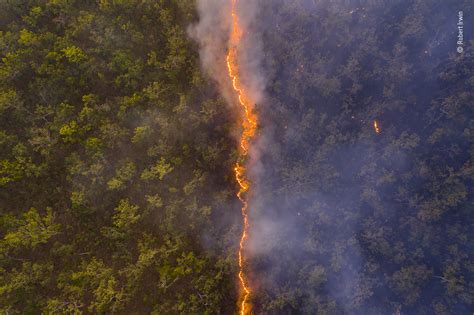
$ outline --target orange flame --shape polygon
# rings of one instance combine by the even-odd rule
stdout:
[[[376,119],[375,121],[374,119],[373,123],[374,129],[377,134],[380,134],[381,130]]]
[[[242,315],[248,314],[247,301],[251,291],[246,279],[245,273],[243,253],[245,243],[247,236],[249,224],[248,219],[248,202],[244,195],[249,189],[251,185],[247,178],[245,165],[241,164],[240,161],[244,161],[248,154],[249,145],[251,140],[255,134],[257,126],[257,117],[253,110],[252,103],[249,98],[244,89],[240,84],[237,57],[237,50],[242,36],[242,32],[236,11],[236,0],[232,0],[232,9],[231,13],[232,19],[232,31],[230,37],[230,43],[228,53],[226,58],[229,76],[232,82],[232,86],[238,97],[239,103],[243,111],[242,132],[240,139],[240,148],[239,159],[234,168],[235,176],[236,180],[239,185],[239,189],[237,196],[242,204],[241,210],[244,223],[239,245],[238,258],[239,272],[238,276],[243,290],[240,313]]]

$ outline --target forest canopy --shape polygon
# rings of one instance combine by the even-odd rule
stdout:
[[[233,197],[234,185],[228,174],[232,162],[233,140],[229,138],[230,119],[222,100],[210,83],[201,74],[195,46],[186,34],[186,26],[197,18],[192,1],[1,1],[0,36],[0,232],[0,312],[8,314],[134,313],[181,314],[228,313],[234,308],[234,246],[238,235],[214,242],[220,235],[238,233],[239,221],[221,219],[236,203]]]
[[[237,255],[243,225],[233,168],[238,159],[239,116],[210,74],[203,69],[199,46],[189,29],[201,20],[196,0],[0,0],[0,314],[236,314],[240,295]],[[250,227],[245,269],[252,292],[250,300],[254,314],[471,314],[474,310],[473,122],[474,104],[474,29],[466,25],[464,53],[456,52],[458,10],[463,10],[466,19],[474,10],[474,4],[467,0],[327,1],[259,0],[252,29],[261,41],[261,76],[265,77],[264,99],[256,106],[259,117],[256,145],[259,159],[251,173],[254,189],[249,206]]]

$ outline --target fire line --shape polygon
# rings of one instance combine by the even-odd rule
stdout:
[[[243,292],[241,297],[240,314],[245,315],[249,313],[247,302],[249,296],[251,292],[245,273],[243,252],[248,233],[249,222],[248,217],[248,202],[245,193],[250,189],[251,184],[247,177],[247,170],[245,166],[245,161],[247,157],[250,143],[255,134],[257,126],[257,117],[253,110],[252,104],[245,90],[240,84],[238,63],[237,58],[237,51],[243,34],[236,11],[236,4],[237,0],[232,0],[231,7],[232,27],[228,52],[226,58],[228,70],[228,74],[231,80],[233,88],[236,94],[243,113],[242,128],[242,133],[240,139],[240,143],[239,158],[234,167],[235,178],[239,186],[239,190],[237,194],[238,199],[241,201],[242,205],[241,211],[243,219],[243,228],[240,240],[238,254],[238,259],[239,271],[238,275]]]

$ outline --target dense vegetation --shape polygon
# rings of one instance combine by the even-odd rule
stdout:
[[[0,0],[0,314],[234,314],[238,296],[236,253],[242,222],[231,168],[236,158],[236,119],[210,79],[200,70],[196,44],[187,36],[187,27],[198,20],[194,0]],[[255,31],[261,32],[264,48],[262,67],[267,84],[265,102],[259,105],[261,169],[253,175],[257,190],[253,192],[248,268],[255,314],[472,314],[474,307],[473,125],[474,101],[474,44],[467,39],[464,54],[455,53],[457,11],[474,12],[474,4],[467,0],[339,1],[308,1],[262,0]],[[378,120],[382,133],[374,133],[373,120]]]
[[[186,33],[186,26],[195,19],[193,1],[78,1],[60,0],[28,1],[0,1],[0,215],[0,313],[16,314],[63,313],[118,313],[195,314],[232,312],[235,307],[235,243],[238,239],[240,222],[228,214],[233,212],[235,186],[229,172],[234,142],[228,138],[229,116],[222,101],[200,73],[196,50]],[[221,219],[224,213],[228,223]]]

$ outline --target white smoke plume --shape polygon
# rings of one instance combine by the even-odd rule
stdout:
[[[244,92],[245,98],[251,102],[254,112],[258,114],[265,102],[265,75],[262,69],[262,58],[264,57],[261,31],[258,28],[258,21],[260,1],[250,0],[236,0],[235,6],[239,28],[242,33],[237,47],[230,47],[236,43],[231,43],[232,21],[232,0],[197,0],[197,6],[199,17],[199,22],[189,28],[189,35],[199,43],[201,65],[204,70],[217,84],[222,94],[230,106],[231,110],[243,115],[242,108],[238,103],[236,92],[233,88],[228,70],[226,57],[229,49],[235,49],[237,53],[237,64],[235,69],[238,73],[239,86]],[[252,220],[255,215],[255,208],[258,199],[256,185],[263,170],[260,160],[262,149],[266,142],[267,136],[263,136],[266,132],[261,131],[260,127],[250,146],[248,158],[246,162],[246,176],[253,184],[250,189],[248,214],[250,218],[250,230],[254,228]],[[251,233],[244,246],[244,260],[249,259],[249,254],[253,254],[256,250],[255,246],[254,233]],[[240,139],[240,130],[235,136]]]
[[[204,70],[216,83],[231,109],[237,111],[240,115],[242,109],[238,102],[236,94],[232,87],[226,62],[226,56],[230,45],[230,35],[232,31],[231,0],[197,0],[197,7],[199,18],[199,22],[188,29],[189,34],[199,45],[201,65]],[[247,97],[254,105],[254,109],[257,113],[265,104],[265,75],[261,66],[264,56],[261,30],[258,29],[258,19],[261,5],[261,1],[236,0],[236,7],[239,25],[243,33],[237,49],[238,67],[238,74],[240,83]],[[260,162],[260,157],[263,147],[268,144],[269,132],[262,130],[260,125],[256,137],[253,141],[249,151],[249,158],[247,162],[247,175],[254,184],[251,189],[249,215],[253,216],[257,200],[255,193],[257,189],[258,179],[263,172],[263,168]],[[246,249],[254,248],[252,235],[250,235]],[[233,136],[240,137],[240,133],[238,132]]]
[[[226,61],[226,54],[229,47],[229,39],[232,26],[231,7],[231,0],[197,0],[197,7],[199,18],[199,22],[189,28],[189,34],[199,45],[200,58],[202,67],[209,76],[216,81],[228,103],[233,106],[236,102],[235,93],[231,88],[231,84],[227,70]],[[263,101],[264,97],[265,79],[260,66],[263,55],[262,42],[255,23],[259,12],[259,1],[237,1],[237,12],[240,25],[244,33],[238,48],[239,68],[239,77],[248,97],[257,105]]]

